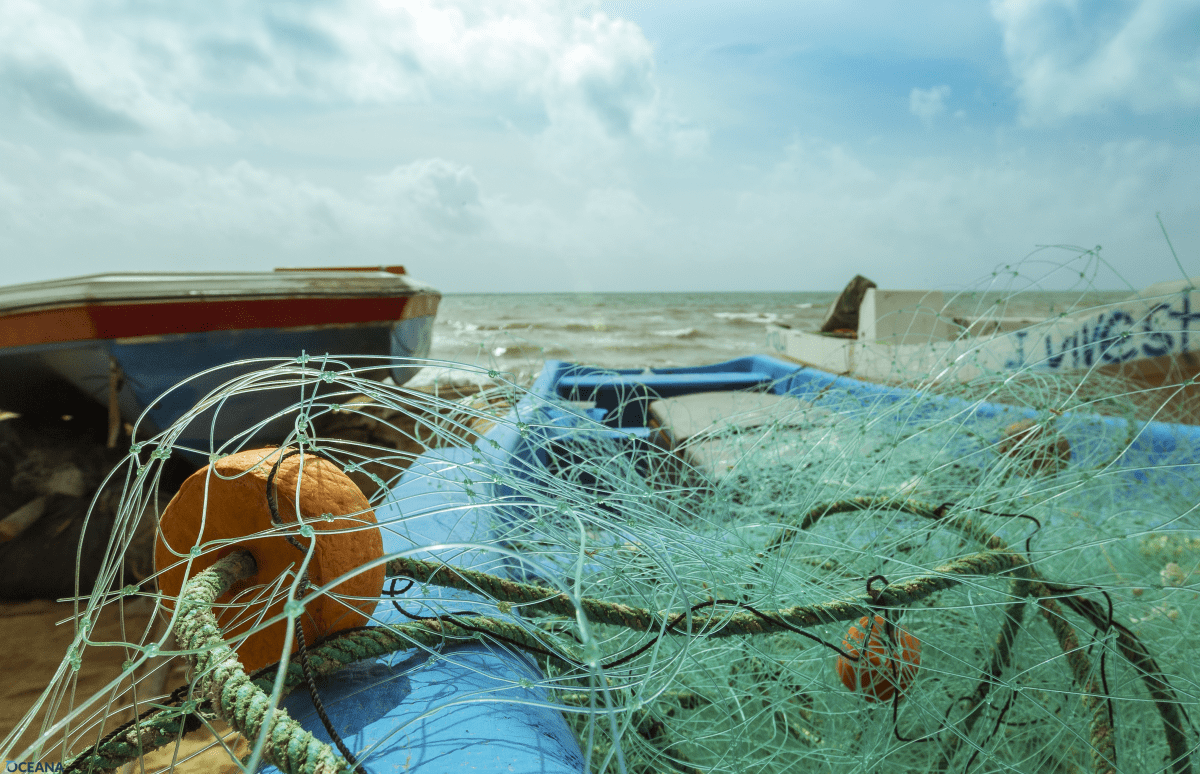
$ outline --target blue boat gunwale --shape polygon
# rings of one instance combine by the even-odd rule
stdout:
[[[643,400],[647,397],[664,398],[689,392],[721,390],[723,382],[734,381],[722,375],[731,374],[742,375],[741,381],[749,386],[751,376],[759,373],[758,387],[776,394],[793,396],[818,401],[832,390],[856,398],[865,410],[900,403],[920,394],[924,410],[948,408],[965,418],[1011,418],[1012,422],[1039,418],[1037,409],[985,401],[973,401],[908,387],[880,384],[829,373],[812,367],[789,363],[767,355],[749,355],[706,366],[651,369],[610,369],[549,360],[529,391],[541,399],[584,400],[588,399],[577,386],[591,387],[601,395],[620,391]],[[1131,421],[1124,418],[1077,412],[1063,412],[1058,418],[1083,425],[1098,424],[1109,430],[1126,433],[1131,439],[1131,448],[1157,456],[1172,453],[1181,439],[1200,446],[1200,426],[1151,421]],[[672,382],[671,377],[694,375],[700,378]],[[636,421],[628,423],[621,421],[618,426],[636,426]]]

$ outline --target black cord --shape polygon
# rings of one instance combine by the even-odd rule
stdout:
[[[999,712],[991,734],[989,739],[995,736],[1004,720],[1005,716],[1012,706],[1016,694],[1010,694],[1005,704]],[[974,752],[965,765],[963,771],[968,772],[982,751],[982,747],[976,747]]]
[[[358,774],[366,774],[365,770],[338,734],[329,718],[319,697],[314,677],[309,663],[301,619],[297,617],[294,622],[296,638],[298,646],[298,659],[308,687],[310,696],[318,715],[331,739],[346,760]]]
[[[364,769],[336,731],[321,701],[309,662],[301,618],[297,617],[294,621],[295,636],[298,648],[297,656],[315,709],[326,731],[342,755],[358,774],[367,774]],[[293,456],[305,454],[304,450],[292,450],[282,454],[272,467],[266,482],[266,496],[273,524],[279,526],[283,523],[279,513],[277,491],[275,479],[283,461]],[[292,545],[304,553],[307,548],[291,535],[284,534],[284,538]],[[307,589],[308,584],[307,573],[301,579],[301,592]],[[324,455],[309,451],[308,454],[329,461]]]
[[[306,454],[333,462],[321,454],[313,451],[293,450],[281,455],[272,467],[266,482],[266,497],[273,525],[283,526],[278,507],[277,488],[275,484],[275,479],[282,463],[285,459],[302,454]],[[283,534],[284,539],[294,547],[303,552],[307,550],[305,546],[290,534]]]
[[[1035,529],[1025,539],[1024,543],[1026,554],[1031,553],[1031,540],[1042,528],[1042,524],[1036,517],[1022,513],[1009,513],[993,511],[983,508],[973,508],[976,512],[1009,519],[1021,519],[1034,523]],[[935,521],[945,517],[951,508],[958,504],[954,502],[944,502],[936,508],[932,517]]]

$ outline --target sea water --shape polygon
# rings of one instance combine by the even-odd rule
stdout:
[[[775,323],[802,330],[817,330],[838,293],[831,292],[723,293],[562,293],[540,294],[446,294],[440,304],[431,354],[433,358],[473,364],[524,376],[537,373],[546,359],[557,359],[615,368],[691,366],[717,362],[750,354],[768,353],[766,327]],[[987,293],[946,294],[947,314],[960,317],[993,313],[999,305],[1003,316],[1037,318],[1116,301],[1128,296],[1129,292],[1038,292],[1013,294]]]

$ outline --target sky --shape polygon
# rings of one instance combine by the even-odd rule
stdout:
[[[836,290],[859,272],[891,288],[971,288],[1008,265],[1049,287],[1078,280],[1069,249],[1038,250],[1048,244],[1100,249],[1096,285],[1119,289],[1200,274],[1200,3],[1195,0],[675,0],[587,2],[564,0],[169,2],[163,0],[0,0],[0,263],[6,283],[115,271],[258,271],[281,267],[399,264],[444,292]]]

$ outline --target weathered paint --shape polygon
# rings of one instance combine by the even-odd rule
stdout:
[[[1005,362],[1005,368],[1014,369],[1030,367],[1047,370],[1075,370],[1099,365],[1123,363],[1142,358],[1153,358],[1190,352],[1195,346],[1194,334],[1200,334],[1200,326],[1193,328],[1193,324],[1200,324],[1200,312],[1193,311],[1193,293],[1181,292],[1173,299],[1138,309],[1129,307],[1102,311],[1081,322],[1075,322],[1066,330],[1053,327],[1017,331],[1012,334],[1014,355]]]

